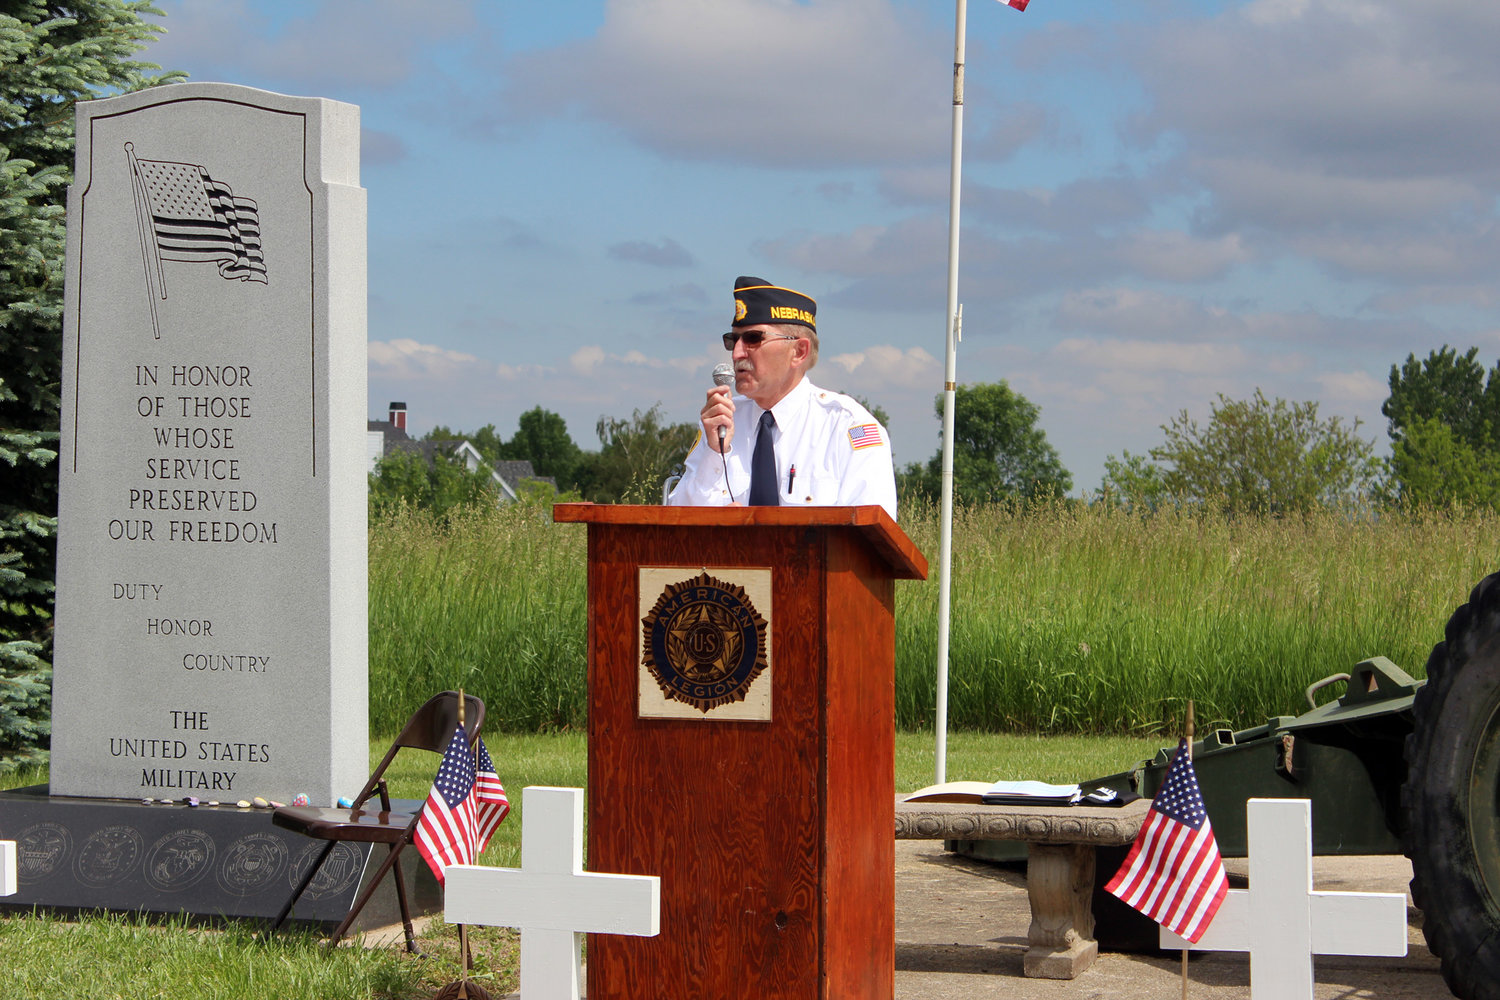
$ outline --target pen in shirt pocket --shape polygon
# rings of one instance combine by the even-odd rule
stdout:
[[[790,468],[789,472],[788,485],[787,490],[788,494],[792,493],[795,479],[796,471],[794,463]]]

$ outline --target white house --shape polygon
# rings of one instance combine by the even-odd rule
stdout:
[[[405,402],[392,401],[389,405],[389,420],[367,420],[367,444],[368,472],[373,474],[380,459],[397,452],[419,453],[430,464],[435,454],[440,452],[452,458],[461,459],[469,471],[473,472],[483,467],[489,469],[500,503],[510,503],[518,498],[517,488],[522,481],[528,480],[556,486],[551,477],[536,476],[530,462],[525,460],[488,463],[470,441],[462,439],[414,440],[407,433],[407,407]]]

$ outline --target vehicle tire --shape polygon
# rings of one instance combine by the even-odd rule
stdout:
[[[1498,572],[1482,580],[1447,622],[1444,641],[1434,647],[1427,663],[1427,683],[1417,691],[1413,705],[1414,729],[1406,739],[1407,781],[1402,791],[1403,845],[1413,868],[1412,895],[1424,918],[1423,930],[1430,949],[1441,961],[1443,977],[1454,994],[1464,1000],[1500,1000],[1500,627],[1500,576]]]

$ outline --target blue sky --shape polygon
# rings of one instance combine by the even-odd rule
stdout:
[[[942,390],[954,3],[898,0],[159,0],[168,32],[145,56],[192,78],[342,100],[362,107],[362,183],[369,193],[369,415],[396,398],[409,403],[412,430],[492,424],[509,437],[520,414],[538,404],[562,414],[579,445],[596,448],[595,421],[662,402],[670,420],[694,421],[730,315],[734,276],[756,274],[816,297],[823,351],[813,381],[878,402],[889,414],[897,465],[929,459],[940,443],[933,399]],[[1455,0],[1034,0],[1023,14],[995,0],[969,2],[958,377],[963,384],[1004,379],[1041,407],[1041,425],[1082,491],[1098,486],[1106,455],[1147,451],[1180,409],[1204,421],[1217,394],[1313,400],[1385,447],[1384,401],[1390,365],[1441,346],[1478,347],[1487,366],[1500,355],[1495,276],[1500,258],[1500,4]]]

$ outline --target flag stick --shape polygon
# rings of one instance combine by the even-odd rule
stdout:
[[[458,929],[462,978],[459,986],[458,997],[462,1000],[467,1000],[468,996],[467,985],[471,968],[471,964],[466,924],[459,924]],[[465,729],[465,695],[461,686],[457,692],[457,721],[460,729]]]
[[[162,300],[166,298],[164,275],[156,233],[144,180],[134,153],[134,143],[126,142],[125,148],[129,165],[134,200],[137,212],[138,224],[152,323],[154,339],[160,339],[160,327],[156,299],[158,286]],[[153,261],[155,276],[153,281]]]
[[[1185,749],[1189,759],[1191,761],[1194,736],[1194,701],[1189,699],[1187,705],[1185,731]],[[1189,979],[1188,972],[1189,949],[1183,948],[1181,952],[1181,968],[1182,1000],[1188,1000]]]

